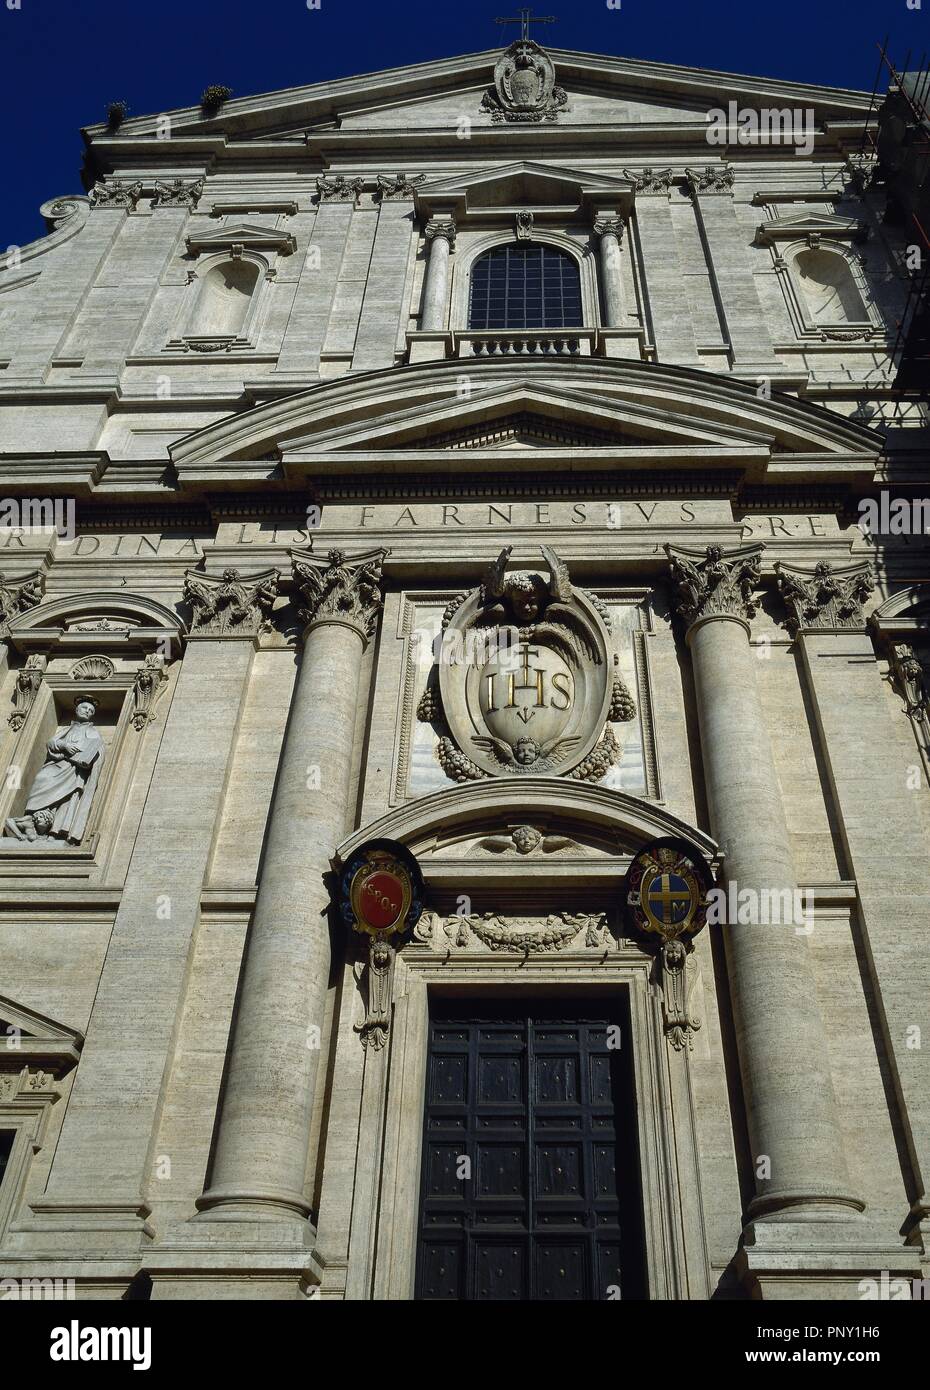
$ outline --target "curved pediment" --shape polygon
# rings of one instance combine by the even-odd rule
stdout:
[[[713,864],[718,858],[718,846],[709,836],[652,802],[618,791],[565,778],[528,776],[517,778],[500,777],[434,793],[403,805],[353,833],[339,847],[333,864],[340,865],[371,838],[388,838],[401,842],[417,857],[427,882],[447,888],[472,883],[518,886],[531,871],[534,882],[617,889],[631,858],[646,842],[671,835],[689,840]]]
[[[22,652],[61,650],[78,652],[90,647],[110,651],[141,649],[177,654],[186,627],[177,613],[156,600],[132,592],[88,591],[75,594],[67,594],[39,604],[18,615],[10,623],[10,643]]]
[[[554,424],[564,436],[550,447],[542,440],[529,451],[526,467],[566,466],[566,448],[583,447],[587,466],[622,467],[664,466],[738,469],[754,480],[763,480],[776,460],[785,474],[779,481],[797,481],[805,468],[811,475],[871,473],[883,445],[882,436],[822,408],[784,395],[762,400],[748,384],[700,371],[638,362],[586,359],[577,362],[468,362],[469,394],[461,392],[462,365],[458,361],[394,368],[337,379],[217,422],[172,444],[170,452],[181,483],[215,480],[217,467],[232,480],[252,476],[255,461],[282,460],[285,475],[378,471],[388,464],[396,472],[449,467],[448,452],[471,433],[481,439],[489,424],[521,415]],[[484,449],[484,467],[496,468],[494,446]],[[506,464],[521,468],[520,451],[510,448]],[[571,430],[577,431],[578,446],[571,445]]]

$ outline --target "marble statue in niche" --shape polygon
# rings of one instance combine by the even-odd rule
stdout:
[[[60,841],[75,845],[83,839],[106,751],[102,737],[94,722],[97,706],[95,698],[82,695],[76,698],[74,718],[69,725],[58,728],[46,746],[46,760],[35,776],[27,796],[23,815],[6,819],[4,833],[18,840],[33,843]]]

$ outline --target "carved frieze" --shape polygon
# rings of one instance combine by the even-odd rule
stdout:
[[[220,577],[188,570],[185,575],[184,598],[192,607],[191,635],[197,637],[241,637],[254,636],[269,629],[271,609],[278,594],[279,571],[272,569],[244,576],[236,568],[226,568]]]
[[[569,948],[600,949],[613,943],[605,912],[570,913],[565,911],[537,917],[519,917],[490,912],[446,916],[426,910],[419,920],[413,932],[414,939],[443,951],[450,949],[514,953],[523,956],[562,951]]]
[[[630,720],[635,714],[633,703],[609,656],[606,611],[593,597],[572,585],[567,568],[550,548],[541,548],[550,570],[548,580],[538,574],[505,572],[512,547],[506,547],[477,589],[452,601],[443,616],[441,649],[417,709],[420,719],[433,725],[439,737],[436,755],[447,776],[460,782],[503,774],[550,773],[597,781],[619,757],[620,747],[608,720]]]
[[[750,619],[757,610],[754,594],[760,583],[762,544],[727,552],[719,545],[708,545],[702,559],[701,552],[688,549],[676,548],[666,543],[665,549],[676,591],[676,606],[683,619],[689,624],[701,618],[726,616]]]
[[[379,550],[348,558],[343,551],[335,549],[329,552],[326,561],[309,556],[294,560],[294,578],[300,598],[299,613],[305,628],[324,622],[344,624],[355,629],[366,641],[374,632],[382,605],[381,568],[387,552]]]
[[[522,38],[508,46],[494,67],[494,86],[485,93],[480,110],[490,113],[493,122],[537,122],[556,119],[559,111],[567,105],[567,94],[556,82],[555,68],[547,53],[534,41]]]
[[[812,570],[776,563],[774,567],[779,590],[788,610],[786,624],[790,631],[812,630],[862,629],[865,623],[863,604],[875,588],[869,563],[834,568],[829,561],[821,561]]]

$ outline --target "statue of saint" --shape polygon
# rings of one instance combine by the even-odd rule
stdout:
[[[83,837],[106,751],[103,739],[93,721],[98,702],[90,696],[79,696],[75,702],[75,716],[70,725],[59,727],[47,744],[47,759],[36,775],[28,794],[23,815],[6,819],[5,833],[17,839],[29,842],[52,839],[78,845]]]

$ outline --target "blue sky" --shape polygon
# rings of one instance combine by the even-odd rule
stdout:
[[[0,211],[0,249],[30,241],[44,231],[37,207],[46,199],[80,191],[81,127],[103,119],[108,101],[123,98],[136,115],[192,104],[209,83],[229,85],[237,96],[499,46],[518,32],[494,25],[494,16],[516,14],[519,6],[487,0],[322,0],[318,9],[308,9],[307,0],[17,0],[0,0],[0,113],[5,140],[4,196]],[[915,61],[930,50],[930,0],[921,0],[922,9],[908,9],[907,0],[732,0],[621,0],[621,9],[609,9],[605,0],[542,0],[535,12],[558,15],[558,23],[534,31],[552,46],[871,90],[881,41],[888,33],[892,58],[901,65],[910,49]]]

